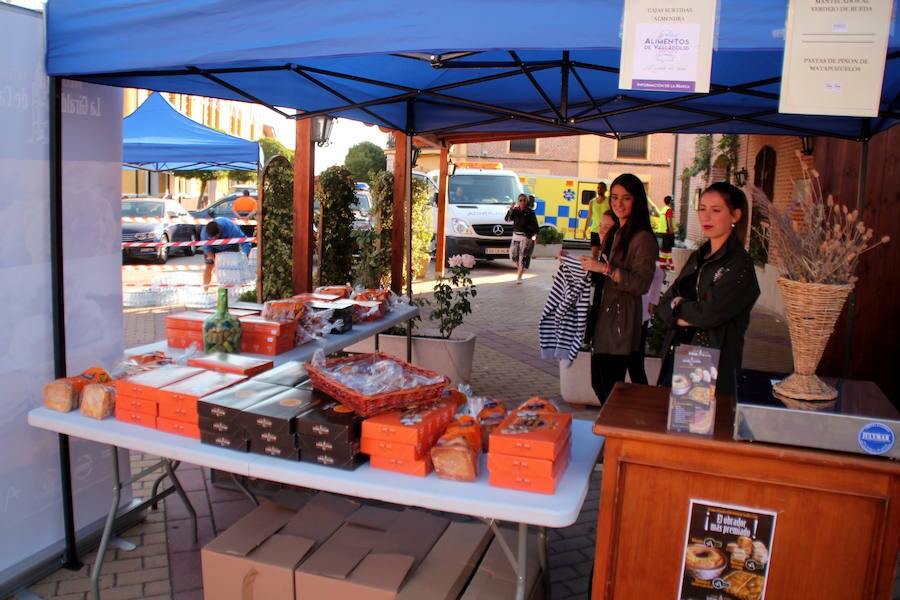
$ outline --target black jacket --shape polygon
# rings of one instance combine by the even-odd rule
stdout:
[[[512,221],[514,232],[523,234],[530,238],[538,233],[539,226],[534,211],[527,207],[520,209],[516,206],[509,209],[505,217],[505,221]]]
[[[735,372],[741,365],[745,333],[749,324],[751,310],[760,294],[752,259],[733,234],[720,249],[699,267],[698,258],[707,254],[710,249],[709,241],[692,254],[676,279],[660,300],[655,313],[668,327],[663,348],[668,357],[675,350],[672,346],[677,319],[681,318],[690,323],[696,328],[689,344],[720,349],[720,353],[716,391],[726,394],[735,394]],[[684,299],[673,312],[671,301],[678,295],[679,285],[684,278],[698,271],[696,289],[697,301]],[[660,379],[660,385],[671,385],[671,372],[667,372],[667,380]]]

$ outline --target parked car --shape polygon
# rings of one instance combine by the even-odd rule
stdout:
[[[196,219],[211,219],[215,217],[225,217],[233,220],[237,218],[233,210],[233,206],[236,199],[242,195],[242,191],[227,195],[206,208],[193,211],[190,214]],[[255,234],[255,225],[239,225],[247,237],[253,237]],[[196,224],[196,233],[199,239],[204,224]],[[258,201],[258,199],[256,191],[251,191],[250,196]]]
[[[356,201],[352,207],[353,217],[353,229],[369,229],[372,225],[372,218],[371,211],[373,206],[368,184],[361,182],[356,183],[354,192],[356,197]]]
[[[176,200],[149,198],[122,198],[122,217],[147,218],[148,222],[126,222],[123,218],[122,229],[122,242],[178,242],[199,240],[194,219]],[[150,258],[161,264],[168,261],[170,247],[123,247],[123,258]],[[194,255],[195,247],[188,246],[181,249],[186,256]]]

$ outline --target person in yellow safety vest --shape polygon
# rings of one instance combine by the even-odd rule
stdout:
[[[611,209],[607,195],[607,184],[602,181],[597,184],[597,194],[595,198],[591,200],[589,207],[588,216],[582,232],[583,237],[587,237],[588,230],[590,230],[590,244],[592,257],[596,258],[600,251],[601,242],[599,232],[602,217],[607,210]]]
[[[672,250],[675,240],[672,208],[673,200],[672,196],[667,196],[664,198],[665,208],[661,221],[661,225],[664,225],[664,231],[662,232],[659,256],[659,264],[661,269],[666,270],[674,270],[672,255]]]

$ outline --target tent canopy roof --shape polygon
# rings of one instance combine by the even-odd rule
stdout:
[[[199,124],[176,110],[158,93],[153,93],[133,112],[123,120],[123,163],[129,167],[155,171],[190,170],[257,170],[260,157],[260,148],[258,143],[231,136]]]
[[[878,118],[827,117],[778,113],[787,0],[720,0],[710,94],[684,94],[620,90],[618,86],[623,0],[525,0],[515,3],[485,0],[458,0],[450,5],[396,0],[368,3],[340,0],[323,3],[313,0],[248,3],[241,0],[164,0],[136,3],[125,0],[49,0],[47,11],[47,73],[97,83],[171,91],[293,108],[305,114],[331,114],[437,139],[462,140],[468,136],[501,133],[634,135],[652,132],[733,133],[817,135],[864,139],[899,122],[900,50],[896,37],[890,39]],[[237,29],[220,34],[223,23],[239,24]]]

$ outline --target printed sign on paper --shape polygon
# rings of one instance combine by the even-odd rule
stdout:
[[[623,89],[648,90],[671,92],[709,92],[716,0],[670,0],[665,2],[649,0],[626,0],[621,58],[619,87]]]
[[[775,512],[753,508],[714,503],[703,500],[692,499],[690,505],[679,595],[680,600],[707,600],[711,598],[751,600],[764,600],[768,569],[771,558],[776,516]]]
[[[786,32],[779,112],[818,115],[874,117],[878,114],[885,64],[892,2],[868,0],[791,0],[789,4]]]

